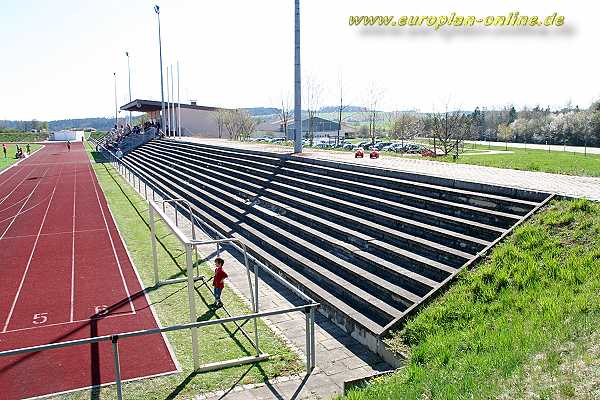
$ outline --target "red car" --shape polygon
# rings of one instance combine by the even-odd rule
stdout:
[[[363,158],[364,156],[364,151],[362,147],[359,147],[355,152],[355,158]]]
[[[370,153],[370,159],[375,159],[379,158],[379,151],[376,149],[372,149],[372,151]]]
[[[429,149],[427,149],[423,151],[422,150],[421,155],[424,157],[435,157],[435,153],[431,150]]]

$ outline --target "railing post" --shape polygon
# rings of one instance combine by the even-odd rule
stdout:
[[[123,400],[122,393],[122,386],[121,377],[120,364],[118,346],[118,335],[113,335],[111,338],[113,352],[114,360],[115,376],[115,380],[117,391],[117,400]]]
[[[254,262],[254,287],[255,293],[254,298],[255,296],[255,308],[254,312],[257,313],[259,312],[259,297],[258,266],[256,262]],[[258,318],[254,318],[255,340],[257,355],[258,356],[260,355],[259,344],[259,337],[257,319]],[[247,257],[245,254],[245,261],[247,264]]]
[[[151,231],[151,237],[152,253],[154,273],[155,286],[159,284],[159,277],[157,257],[156,240],[156,233],[155,220],[154,209],[152,205],[148,202],[149,215],[149,219]]]
[[[306,363],[307,373],[310,373],[312,371],[311,366],[312,357],[311,354],[312,347],[310,333],[310,312],[307,306],[307,309],[305,309],[305,317],[306,325],[305,334],[306,332],[305,344],[306,350],[305,348],[306,356]]]
[[[314,369],[316,364],[315,360],[316,356],[316,351],[315,328],[315,308],[313,305],[310,309],[310,318],[311,324],[310,322],[311,350],[311,366],[310,371],[312,372]]]
[[[190,318],[191,323],[197,322],[196,308],[195,303],[195,285],[193,273],[192,258],[192,245],[186,242],[185,247],[186,257],[188,294]],[[199,360],[198,340],[197,333],[197,328],[191,328],[192,344],[192,349],[194,365],[194,370],[198,369],[200,365]]]

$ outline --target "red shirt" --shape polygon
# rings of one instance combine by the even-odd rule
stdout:
[[[227,273],[224,271],[222,267],[216,267],[214,276],[213,281],[213,286],[217,288],[224,288],[224,279],[228,277]]]

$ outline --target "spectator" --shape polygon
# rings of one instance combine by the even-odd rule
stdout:
[[[120,159],[123,157],[123,154],[120,148],[117,148],[116,153],[116,157]]]
[[[26,151],[29,156],[31,153],[31,148],[29,143],[27,143],[26,146]]]
[[[213,305],[215,307],[222,307],[221,294],[224,287],[224,280],[228,277],[227,273],[223,270],[224,260],[218,256],[215,260],[215,271],[213,281],[215,301]]]
[[[7,146],[4,142],[2,146],[3,150],[4,158],[7,158]]]

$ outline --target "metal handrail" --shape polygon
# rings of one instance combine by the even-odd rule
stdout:
[[[284,309],[274,310],[204,321],[194,322],[150,329],[133,331],[110,335],[104,335],[95,337],[27,347],[3,351],[0,351],[0,357],[6,357],[29,353],[96,343],[110,341],[112,344],[113,356],[115,367],[115,383],[117,387],[117,399],[122,400],[122,382],[120,366],[120,357],[118,345],[119,340],[133,337],[164,333],[188,329],[194,329],[219,324],[248,320],[294,312],[298,312],[303,311],[307,316],[307,329],[306,336],[307,358],[307,370],[310,374],[315,367],[314,309],[319,305],[316,303],[300,306],[291,307]],[[265,354],[258,354],[254,357],[246,357],[245,363],[261,361],[267,358]]]

